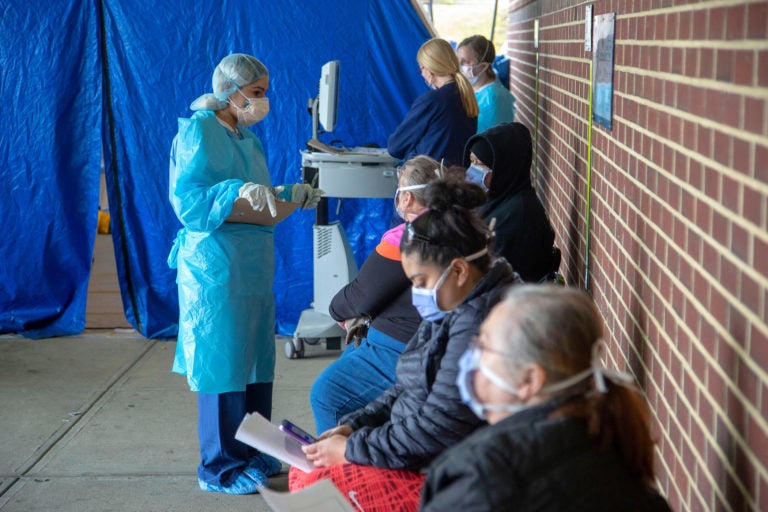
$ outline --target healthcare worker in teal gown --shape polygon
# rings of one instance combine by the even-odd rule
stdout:
[[[198,430],[202,460],[198,468],[198,483],[202,490],[235,494],[249,494],[268,484],[268,477],[282,471],[280,462],[234,439],[235,432],[246,413],[255,411],[270,419],[275,360],[275,308],[272,290],[274,269],[273,227],[226,222],[236,199],[245,198],[255,210],[267,209],[274,215],[276,199],[301,201],[308,207],[315,207],[322,192],[307,185],[286,185],[278,196],[274,195],[262,144],[247,127],[259,122],[269,111],[268,89],[269,77],[266,67],[253,56],[231,53],[216,66],[212,78],[213,94],[205,94],[192,103],[193,117],[178,119],[178,132],[172,144],[170,168],[170,202],[183,227],[178,234],[169,257],[169,266],[176,268],[180,311],[178,339],[173,371],[186,376],[191,390],[198,393]]]

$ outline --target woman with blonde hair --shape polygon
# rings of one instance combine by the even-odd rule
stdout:
[[[415,100],[405,118],[388,140],[388,151],[392,156],[406,160],[420,154],[429,156],[448,165],[462,164],[462,149],[470,137],[476,133],[479,110],[472,86],[460,71],[458,59],[450,43],[442,39],[434,38],[424,43],[416,54],[422,78],[430,89]]]

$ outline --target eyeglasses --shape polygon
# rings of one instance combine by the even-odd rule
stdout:
[[[408,222],[407,221],[404,235],[406,243],[410,243],[416,241],[429,244],[438,245],[433,239],[427,236],[417,233],[412,223]]]
[[[516,359],[516,357],[511,354],[506,352],[492,349],[480,343],[480,336],[473,336],[469,344],[469,348],[476,351],[483,352],[487,352],[505,357],[511,359]]]

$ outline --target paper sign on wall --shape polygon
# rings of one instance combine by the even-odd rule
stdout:
[[[613,72],[614,68],[614,46],[615,24],[615,12],[602,15],[595,16],[593,36],[594,47],[593,56],[593,121],[607,129],[612,129]]]

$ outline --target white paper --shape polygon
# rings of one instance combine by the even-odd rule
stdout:
[[[343,496],[330,480],[324,479],[294,493],[283,493],[262,488],[258,491],[274,512],[303,512],[307,511],[318,512],[355,512],[355,510]]]
[[[277,458],[307,473],[312,472],[315,468],[302,451],[300,443],[283,432],[258,413],[246,414],[234,437],[240,441]]]

